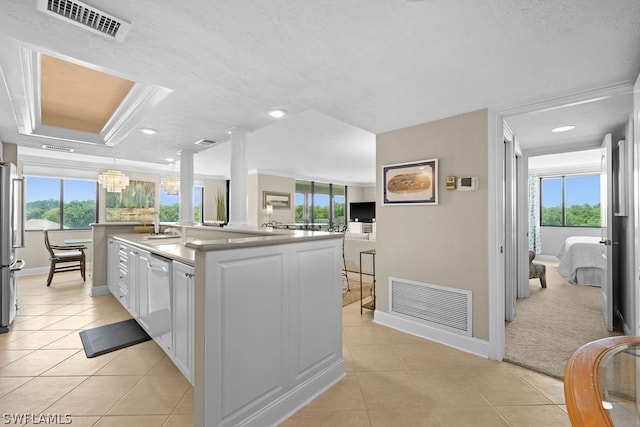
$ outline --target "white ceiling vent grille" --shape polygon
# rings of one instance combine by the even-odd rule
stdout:
[[[41,146],[43,149],[56,151],[65,152],[74,152],[74,149],[69,147],[53,145],[47,144],[45,144]]]
[[[194,144],[208,148],[216,144],[218,142],[216,141],[204,139],[202,139],[197,141]]]
[[[130,28],[131,24],[79,1],[63,0],[38,0],[38,9],[43,12],[49,14],[106,37],[112,39],[122,42]]]

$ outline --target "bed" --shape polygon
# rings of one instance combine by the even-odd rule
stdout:
[[[557,257],[560,261],[558,268],[558,272],[572,283],[596,286],[600,286],[604,283],[606,276],[606,262],[602,252],[603,247],[600,243],[601,237],[585,236],[573,236],[567,238],[559,250]]]

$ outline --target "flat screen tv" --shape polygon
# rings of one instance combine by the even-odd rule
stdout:
[[[375,202],[352,202],[349,204],[350,210],[350,221],[369,222],[373,222],[375,215]]]

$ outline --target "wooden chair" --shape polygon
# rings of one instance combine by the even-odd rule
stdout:
[[[85,251],[87,247],[83,245],[51,245],[49,239],[47,230],[44,230],[44,243],[50,255],[50,269],[47,281],[47,286],[50,286],[54,273],[68,271],[80,271],[83,281],[86,282],[86,258]]]

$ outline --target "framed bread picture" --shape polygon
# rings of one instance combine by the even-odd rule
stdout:
[[[431,159],[429,160],[422,160],[408,163],[396,164],[383,166],[383,205],[438,205],[438,159]]]

